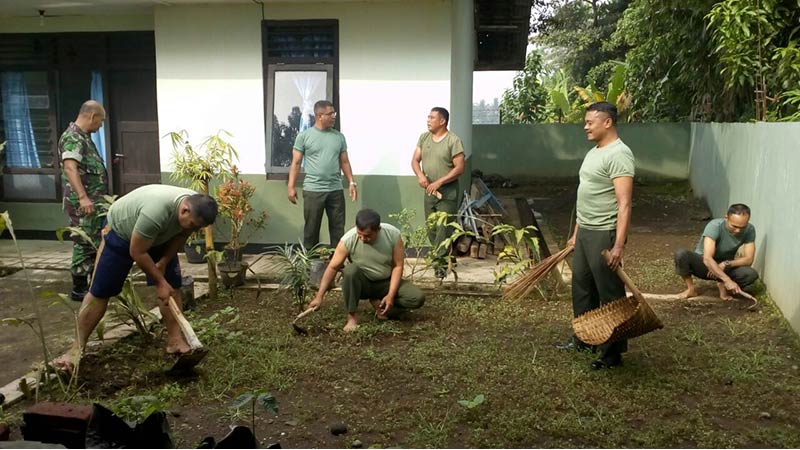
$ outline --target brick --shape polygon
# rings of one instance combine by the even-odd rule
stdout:
[[[29,407],[23,414],[24,424],[21,428],[23,436],[26,440],[34,440],[46,443],[54,443],[61,444],[69,448],[80,448],[84,447],[86,429],[92,413],[91,406],[62,403],[40,402]]]

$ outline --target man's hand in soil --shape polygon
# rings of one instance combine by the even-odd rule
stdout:
[[[394,299],[388,296],[384,297],[380,303],[379,308],[379,315],[383,316],[385,317],[390,309],[391,309],[394,303]]]
[[[724,281],[724,286],[727,291],[734,294],[738,294],[742,291],[738,284],[731,279],[726,280],[728,281]]]

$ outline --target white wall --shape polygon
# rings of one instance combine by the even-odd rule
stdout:
[[[340,48],[339,69],[339,111],[342,131],[347,138],[351,163],[356,174],[393,175],[411,175],[410,160],[419,134],[426,131],[426,116],[432,106],[450,107],[450,2],[445,0],[406,0],[402,1],[338,3],[266,3],[265,11],[266,20],[338,19]],[[195,6],[159,6],[155,10],[159,121],[161,133],[186,128],[195,141],[222,128],[234,134],[233,143],[239,152],[244,173],[263,174],[265,161],[263,75],[261,45],[261,8],[255,5],[199,5]],[[169,141],[161,140],[162,169],[169,170],[172,150]]]

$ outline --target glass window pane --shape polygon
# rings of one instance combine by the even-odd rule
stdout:
[[[2,95],[0,95],[0,141],[8,141],[6,149],[6,162],[9,167],[40,168],[56,168],[53,148],[56,144],[51,141],[50,108],[51,110],[47,71],[38,72],[2,72]]]
[[[22,200],[52,200],[56,198],[55,175],[25,174],[17,174],[5,173],[2,178],[5,199]]]
[[[271,155],[271,166],[276,167],[288,167],[292,159],[292,150],[296,136],[302,131],[314,125],[314,117],[313,106],[317,101],[331,98],[331,93],[327,92],[327,72],[321,71],[276,71],[274,77],[274,88],[272,94],[274,98]]]

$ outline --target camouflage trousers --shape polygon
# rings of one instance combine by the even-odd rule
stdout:
[[[69,226],[74,227],[78,227],[92,239],[94,245],[88,242],[82,237],[78,235],[72,237],[73,243],[73,250],[70,271],[73,276],[87,276],[92,273],[98,248],[100,244],[101,236],[101,231],[104,217],[98,215],[97,211],[88,216],[79,213],[79,204],[64,200],[64,211],[69,221]]]

